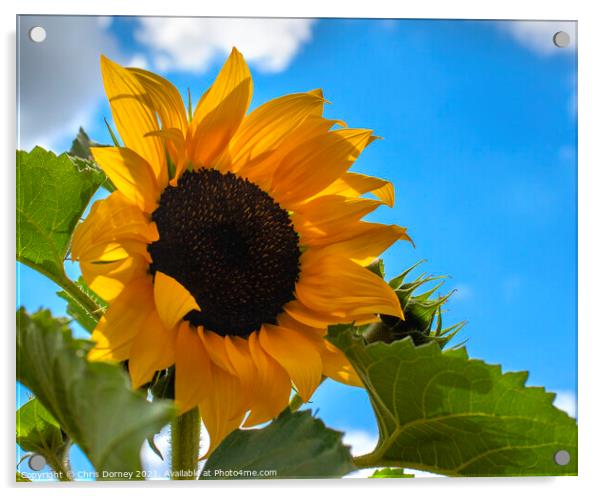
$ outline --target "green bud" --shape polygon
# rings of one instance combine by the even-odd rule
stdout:
[[[429,276],[422,274],[414,280],[406,282],[406,279],[410,272],[424,261],[420,261],[389,282],[399,299],[404,315],[403,319],[394,316],[380,315],[380,322],[369,325],[364,332],[364,336],[368,342],[382,341],[388,343],[410,337],[417,346],[434,340],[443,348],[460,330],[466,323],[461,322],[443,329],[442,322],[442,308],[445,302],[450,298],[454,291],[442,296],[432,297],[444,285],[445,276]],[[432,288],[424,292],[417,294],[418,289],[422,286],[435,281],[441,281]],[[384,273],[382,262],[379,260],[371,265],[379,271],[373,271],[379,275]]]

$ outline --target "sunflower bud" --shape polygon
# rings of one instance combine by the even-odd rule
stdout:
[[[450,298],[454,291],[442,296],[431,297],[444,285],[445,276],[429,276],[422,274],[414,280],[406,282],[406,278],[413,269],[424,261],[420,261],[389,282],[399,299],[404,315],[404,319],[387,315],[380,315],[380,321],[369,325],[363,333],[368,342],[382,341],[388,343],[410,337],[416,346],[432,341],[436,341],[442,349],[460,330],[466,323],[461,322],[443,329],[442,321],[442,306]],[[384,276],[382,261],[378,260],[372,264],[373,271],[379,275]],[[417,292],[424,284],[440,281],[431,288],[421,293]]]

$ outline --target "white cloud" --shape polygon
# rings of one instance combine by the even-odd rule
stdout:
[[[343,443],[351,447],[351,453],[355,456],[357,456],[369,453],[374,449],[378,441],[378,437],[368,432],[360,430],[351,430],[346,432],[343,439]]]
[[[234,45],[243,53],[247,61],[253,64],[260,70],[267,72],[278,72],[284,70],[298,52],[302,44],[311,39],[311,27],[315,20],[305,19],[255,19],[233,18],[170,18],[148,17],[139,19],[140,26],[135,33],[136,39],[148,49],[154,67],[161,71],[179,70],[200,73],[209,69],[213,63],[227,55]]]
[[[166,425],[154,438],[155,445],[161,453],[163,457],[163,460],[152,450],[149,444],[145,441],[142,447],[140,455],[143,469],[151,473],[151,478],[155,480],[160,479],[168,479],[170,465],[169,461],[170,447],[170,427]]]
[[[559,55],[565,53],[573,53],[577,44],[576,22],[542,21],[500,21],[498,25],[504,31],[510,34],[516,41],[535,53],[544,56]],[[570,36],[570,43],[568,47],[564,48],[557,47],[553,42],[553,35],[559,31],[564,31]]]
[[[577,398],[574,392],[570,391],[561,391],[558,392],[554,402],[554,405],[558,408],[566,412],[570,417],[576,418],[577,414]]]
[[[161,453],[163,459],[157,455],[146,441],[143,444],[140,454],[143,469],[151,474],[147,477],[154,480],[166,480],[170,478],[171,462],[171,429],[169,425],[163,428],[154,438],[155,445]],[[206,441],[210,438],[204,425],[202,423],[201,430],[201,443],[199,452],[200,456],[204,456],[208,448]],[[206,460],[202,460],[199,464],[199,471],[204,465]]]
[[[24,16],[19,18],[18,98],[18,148],[28,150],[37,144],[52,148],[61,140],[75,135],[79,126],[88,124],[91,116],[103,94],[99,65],[99,57],[101,52],[114,57],[116,53],[116,42],[106,30],[111,18],[60,16]],[[34,43],[29,39],[28,32],[33,26],[42,26],[48,35],[43,43]]]

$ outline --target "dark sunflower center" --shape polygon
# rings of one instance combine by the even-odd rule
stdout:
[[[184,319],[223,335],[247,336],[265,323],[274,323],[283,306],[294,298],[293,292],[299,273],[299,251],[298,238],[288,214],[266,193],[250,182],[231,173],[223,174],[215,170],[204,169],[197,171],[187,171],[181,177],[176,187],[168,186],[161,195],[158,208],[152,214],[160,235],[159,240],[147,246],[153,261],[150,267],[151,273],[162,272],[176,279],[194,296],[202,311],[191,311]]]

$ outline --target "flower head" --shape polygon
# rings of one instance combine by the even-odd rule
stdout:
[[[105,88],[123,147],[93,147],[92,155],[117,188],[108,198],[96,202],[73,236],[72,252],[88,285],[110,303],[92,336],[96,344],[88,356],[94,360],[127,360],[134,388],[149,382],[156,372],[175,365],[175,400],[181,411],[199,407],[214,449],[225,435],[242,424],[250,427],[274,418],[288,403],[292,385],[307,402],[324,375],[353,386],[362,384],[342,354],[323,338],[328,325],[347,322],[366,323],[377,321],[377,315],[404,316],[395,291],[365,267],[398,239],[408,239],[403,227],[366,222],[360,219],[383,204],[393,206],[393,187],[388,181],[348,171],[356,159],[374,139],[371,130],[346,128],[341,122],[323,118],[323,94],[318,90],[275,98],[247,114],[252,93],[252,78],[242,55],[235,49],[190,117],[174,85],[149,71],[123,68],[103,57],[101,63]],[[361,197],[372,192],[374,199]]]

